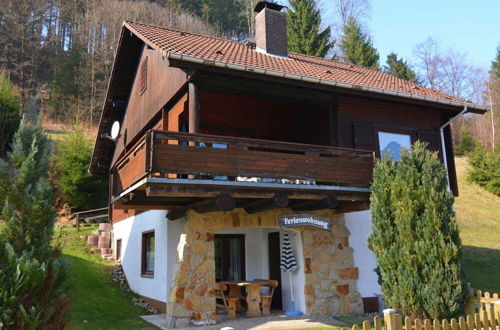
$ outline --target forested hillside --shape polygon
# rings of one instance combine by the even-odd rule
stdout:
[[[3,0],[0,9],[0,68],[6,71],[13,83],[17,86],[23,104],[35,97],[39,99],[37,103],[44,109],[46,119],[57,121],[73,121],[95,123],[99,116],[105,90],[122,24],[124,20],[132,20],[195,32],[213,35],[217,33],[217,29],[210,24],[182,11],[180,6],[167,7],[166,3],[162,4],[143,1],[103,0]]]

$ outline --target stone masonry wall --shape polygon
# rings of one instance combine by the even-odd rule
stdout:
[[[167,305],[166,328],[184,327],[190,325],[208,325],[216,323],[214,240],[215,232],[223,229],[243,227],[277,227],[276,216],[282,214],[290,214],[289,210],[273,210],[250,215],[240,208],[232,212],[214,212],[203,214],[189,211],[186,218],[186,224],[178,248],[175,277]],[[306,315],[331,315],[361,313],[363,309],[361,297],[356,289],[356,281],[358,277],[358,269],[354,266],[353,251],[348,242],[349,232],[344,223],[343,217],[335,217],[334,211],[322,211],[315,214],[333,217],[332,233],[308,227],[299,227],[293,228],[301,231],[302,238],[305,270],[305,282],[304,290],[306,305]]]

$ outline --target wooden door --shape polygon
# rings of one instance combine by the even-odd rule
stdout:
[[[277,280],[279,284],[275,290],[271,305],[272,309],[282,310],[282,289],[280,262],[280,239],[279,232],[273,232],[268,234],[268,245],[269,253],[268,251],[269,259],[269,278],[273,280]]]

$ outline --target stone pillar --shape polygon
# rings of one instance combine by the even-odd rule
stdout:
[[[214,234],[207,232],[203,220],[196,216],[188,216],[184,232],[178,247],[177,264],[177,271],[170,294],[167,305],[167,312],[166,327],[171,328],[186,327],[190,325],[211,325],[216,323],[215,274],[214,247]]]
[[[305,271],[305,285],[304,289],[307,315],[321,316],[342,314],[363,313],[362,298],[355,287],[358,277],[358,268],[354,266],[353,250],[349,245],[348,240],[350,233],[345,225],[343,217],[335,216],[330,210],[325,216],[333,217],[332,231],[328,232],[320,230],[302,230],[302,235]]]

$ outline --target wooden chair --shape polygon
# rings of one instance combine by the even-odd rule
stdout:
[[[268,295],[261,295],[261,306],[262,314],[264,315],[268,315],[270,314],[270,310],[272,299],[274,292],[275,289],[278,285],[278,281],[274,280],[255,279],[254,281],[258,282],[262,282],[261,286],[265,286],[270,288],[270,294]]]
[[[226,309],[229,318],[235,318],[238,307],[238,304],[240,300],[240,297],[227,296],[223,293],[228,290],[228,289],[227,285],[220,283],[216,283],[216,299],[220,299],[223,300],[224,306],[218,305],[219,307],[223,307]]]
[[[227,311],[228,309],[228,305],[226,297],[224,293],[224,292],[228,290],[227,286],[225,284],[217,283],[216,282],[216,287],[215,291],[216,295],[216,299],[221,299],[223,302],[223,306]],[[222,307],[220,304],[219,307]]]

